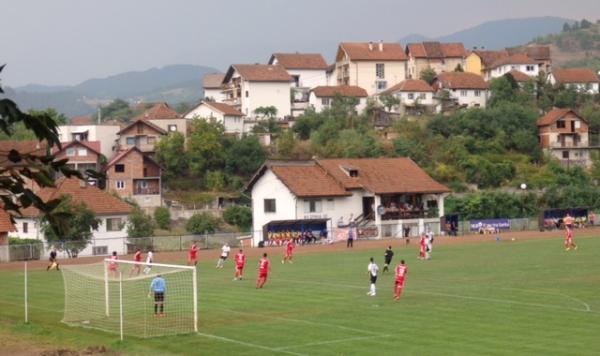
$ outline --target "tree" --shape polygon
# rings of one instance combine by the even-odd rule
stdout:
[[[155,160],[164,168],[163,175],[164,179],[168,181],[173,178],[187,175],[188,163],[185,148],[185,138],[181,132],[173,132],[159,141],[155,146]]]
[[[267,158],[267,155],[261,146],[256,136],[245,136],[240,139],[233,139],[230,144],[226,149],[225,171],[230,174],[234,174],[244,176],[252,175],[264,162]]]
[[[379,97],[379,99],[385,108],[389,111],[390,111],[396,106],[400,104],[400,99],[397,97],[393,95],[388,94],[384,94]]]
[[[156,225],[157,226],[161,229],[166,230],[170,229],[171,220],[169,208],[168,207],[160,206],[162,207],[157,207],[154,211],[154,218]]]
[[[255,109],[254,112],[257,115],[259,115],[264,118],[275,118],[277,115],[278,111],[276,107],[274,106],[262,106]]]
[[[208,122],[200,119],[194,119],[191,124],[191,133],[188,139],[187,146],[187,151],[186,155],[188,159],[189,169],[191,174],[199,176],[203,176],[204,172],[208,170],[221,168],[225,157],[221,139],[224,132],[224,128],[221,124]]]
[[[205,182],[205,187],[209,190],[215,192],[219,192],[224,191],[226,185],[225,178],[224,174],[220,171],[207,171],[204,178]]]
[[[591,27],[592,25],[592,23],[586,19],[582,19],[580,23],[580,28],[583,29],[587,29]]]
[[[455,68],[454,71],[455,72],[464,72],[464,70],[461,64],[459,63],[458,63]]]
[[[47,242],[60,250],[65,250],[70,257],[77,257],[77,254],[88,245],[93,235],[93,231],[99,229],[100,220],[96,218],[93,212],[83,203],[73,203],[70,196],[61,196],[61,202],[54,210],[54,214],[62,214],[69,216],[68,223],[61,229],[60,233],[51,226],[50,222],[46,216],[42,216],[41,223],[42,231]]]
[[[124,122],[134,115],[134,111],[130,108],[129,103],[122,99],[116,97],[112,102],[105,106],[100,106],[99,108],[102,119],[104,121],[111,119],[118,120]]]
[[[275,118],[271,117],[270,116],[267,120],[263,120],[254,125],[251,132],[258,134],[268,134],[277,135],[281,133],[282,131]]]
[[[566,22],[563,24],[563,28],[562,30],[563,32],[567,32],[571,31],[571,27],[568,22]]]
[[[429,84],[431,85],[437,75],[437,73],[432,68],[428,67],[427,67],[420,72],[420,79],[425,81]]]
[[[252,225],[252,211],[249,207],[238,205],[234,205],[229,207],[224,211],[223,216],[224,221],[231,225],[234,225],[238,227],[243,230],[249,230]]]
[[[186,229],[189,233],[196,234],[214,233],[218,225],[218,221],[210,215],[206,213],[199,213],[194,215],[186,222]]]
[[[154,233],[154,224],[152,218],[148,215],[143,212],[140,208],[136,207],[133,211],[129,216],[127,228],[127,233],[129,238],[136,238],[151,237]]]

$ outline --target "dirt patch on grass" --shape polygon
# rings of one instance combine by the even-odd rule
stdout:
[[[10,334],[1,333],[0,342],[0,355],[21,356],[103,356],[115,356],[119,354],[107,350],[105,346],[90,346],[82,350],[75,350],[63,348],[57,348],[54,346],[37,343],[32,340],[25,340]]]

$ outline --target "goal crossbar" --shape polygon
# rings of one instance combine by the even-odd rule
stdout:
[[[163,267],[170,268],[184,269],[191,270],[195,270],[195,266],[176,265],[172,264],[152,263],[139,262],[128,260],[111,260],[110,258],[106,258],[105,257],[104,262],[113,262],[119,264],[123,263],[132,265],[149,266]]]

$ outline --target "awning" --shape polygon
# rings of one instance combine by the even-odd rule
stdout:
[[[296,220],[285,220],[271,221],[265,225],[266,228],[287,227],[298,227],[314,225],[325,224],[331,219],[298,219]]]

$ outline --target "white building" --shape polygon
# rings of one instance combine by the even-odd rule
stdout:
[[[203,99],[210,100],[216,102],[223,102],[225,98],[222,85],[223,81],[225,75],[220,73],[216,73],[212,74],[206,74],[203,78],[203,92],[204,90]]]
[[[128,216],[132,209],[130,205],[95,187],[88,185],[84,182],[76,179],[63,179],[56,183],[56,188],[45,188],[39,191],[38,195],[45,201],[56,199],[64,195],[69,196],[73,203],[82,203],[95,214],[100,221],[99,229],[95,231],[89,245],[80,253],[84,255],[106,255],[116,250],[119,254],[126,252],[123,239],[127,237],[127,229]],[[41,213],[32,207],[21,210],[22,216],[15,218],[16,231],[10,232],[9,236],[13,237],[44,240],[44,235],[40,221]]]
[[[213,122],[217,122],[223,125],[225,129],[225,133],[240,135],[244,132],[244,114],[235,108],[227,104],[207,101],[203,101],[186,113],[184,117],[189,120],[196,119],[205,119]]]
[[[119,125],[105,124],[100,124],[98,125],[91,122],[91,120],[77,120],[68,125],[62,125],[58,127],[59,138],[61,142],[82,141],[100,141],[100,151],[106,158],[110,159],[115,154],[115,150],[116,141],[118,137],[118,133],[121,129]]]
[[[554,68],[548,77],[548,81],[553,85],[563,85],[574,89],[580,92],[585,92],[589,94],[598,94],[600,81],[594,71],[588,68]]]
[[[407,79],[395,85],[378,95],[378,98],[384,95],[390,95],[396,97],[401,103],[393,108],[389,111],[397,113],[402,113],[417,114],[424,110],[431,112],[435,111],[435,107],[438,105],[438,101],[434,97],[434,90],[426,81],[415,79]]]
[[[376,159],[334,159],[287,162],[269,161],[259,169],[247,186],[247,191],[251,192],[253,215],[253,245],[269,239],[270,234],[278,231],[327,230],[330,236],[338,233],[337,229],[338,223],[354,222],[358,228],[358,237],[401,237],[404,230],[410,229],[409,236],[415,236],[429,225],[434,232],[439,232],[440,217],[444,216],[444,199],[449,189],[431,178],[409,158],[380,158]]]
[[[293,80],[291,84],[292,91],[291,96],[292,103],[291,104],[292,116],[296,117],[302,114],[308,106],[309,90],[314,87],[327,85],[327,78],[326,71],[328,66],[323,58],[320,54],[306,53],[274,53],[269,60],[269,65],[280,65],[285,68],[291,76]]]
[[[277,118],[281,119],[291,115],[291,89],[290,84],[293,80],[286,70],[280,65],[265,65],[257,64],[253,65],[239,64],[235,64],[230,66],[223,80],[225,98],[224,103],[234,107],[243,113],[246,117],[262,119],[261,115],[255,112],[256,108],[274,106],[277,110]]]
[[[434,80],[432,86],[436,92],[436,97],[442,100],[445,99],[443,93],[447,92],[449,97],[446,99],[453,101],[459,106],[472,107],[485,107],[489,96],[489,86],[480,75],[467,72],[445,72],[438,75]]]
[[[533,78],[539,75],[539,63],[524,54],[515,54],[500,58],[484,69],[484,79],[488,81],[492,79],[500,77],[514,70],[521,72]]]
[[[368,95],[365,89],[355,86],[341,85],[339,86],[321,86],[313,88],[310,92],[309,97],[309,104],[316,112],[320,112],[327,108],[329,108],[334,98],[338,95],[342,97],[353,97],[359,100],[355,110],[359,113],[366,109]]]

